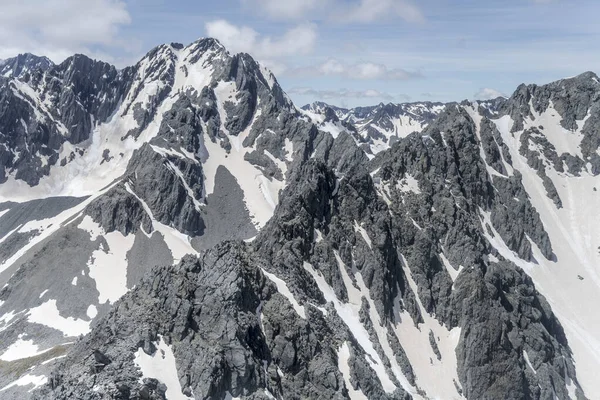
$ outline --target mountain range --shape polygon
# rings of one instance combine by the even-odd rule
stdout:
[[[599,399],[597,372],[600,367],[600,210],[600,81],[592,71],[545,85],[520,85],[511,97],[471,102],[386,104],[348,109],[317,102],[298,109],[270,72],[247,54],[231,54],[215,39],[201,39],[186,46],[175,43],[155,47],[135,65],[123,69],[77,54],[56,65],[46,58],[27,54],[0,63],[0,399]]]

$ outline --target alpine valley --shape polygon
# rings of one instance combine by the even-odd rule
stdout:
[[[121,69],[77,54],[56,65],[46,58],[27,54],[0,63],[0,399],[16,399],[281,399],[600,399],[600,80],[591,72],[542,86],[521,84],[510,98],[476,102],[392,104],[346,109],[317,102],[297,109],[270,72],[246,54],[231,54],[215,39],[201,39],[189,45],[171,44],[155,48],[134,66]]]

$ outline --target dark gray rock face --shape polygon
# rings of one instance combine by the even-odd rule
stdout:
[[[275,215],[251,245],[224,244],[201,254],[200,260],[187,259],[177,267],[157,269],[119,303],[92,333],[77,344],[38,398],[116,397],[125,392],[132,398],[147,393],[160,399],[165,395],[155,380],[142,380],[131,354],[139,350],[153,355],[160,336],[173,347],[182,391],[200,398],[224,398],[228,395],[263,399],[267,392],[278,398],[346,398],[345,385],[337,365],[336,351],[344,341],[351,345],[349,368],[352,384],[370,398],[409,398],[399,385],[394,394],[386,393],[343,322],[324,301],[322,293],[303,265],[310,263],[343,302],[349,298],[340,267],[354,280],[360,274],[384,323],[396,323],[392,300],[398,298],[417,324],[423,321],[416,299],[445,326],[463,328],[457,351],[460,384],[456,391],[470,398],[546,398],[552,393],[566,397],[565,377],[576,376],[562,328],[529,278],[508,261],[490,262],[486,255],[495,252],[485,242],[479,209],[492,214],[503,201],[492,186],[519,198],[524,207],[505,215],[507,230],[500,233],[517,252],[529,254],[517,236],[526,231],[543,245],[543,228],[539,234],[530,226],[521,226],[524,219],[534,226],[537,216],[524,195],[517,175],[509,178],[489,177],[479,155],[474,123],[465,111],[458,108],[445,112],[423,135],[411,135],[370,164],[379,168],[379,179],[372,180],[364,154],[343,135],[334,140],[315,141],[315,159],[299,164],[291,175]],[[284,280],[295,298],[303,304],[307,319],[302,318],[261,272],[265,270]],[[386,186],[389,205],[381,198],[381,186],[410,174],[418,180],[420,192],[404,192],[391,185]],[[414,374],[400,343],[387,339],[396,351],[394,360],[414,384]],[[439,257],[443,251],[452,264],[465,267],[453,285]],[[374,343],[377,339],[364,297],[361,318]],[[92,349],[99,349],[111,362],[93,370]],[[378,344],[375,348],[393,382],[389,357]],[[409,289],[403,267],[407,267],[418,286],[418,294]],[[356,229],[357,225],[367,232],[369,243]],[[312,304],[328,307],[326,316]],[[525,357],[532,362],[537,373],[531,373]],[[430,335],[431,347],[437,349],[436,338]]]
[[[122,116],[131,111],[139,125],[128,132],[119,133],[122,137],[132,136],[137,137],[155,117],[158,107],[170,93],[175,79],[176,49],[169,45],[159,46],[147,54],[145,58],[134,66],[119,71],[108,63],[92,60],[82,54],[70,57],[59,65],[48,65],[43,59],[31,58],[35,56],[17,57],[15,60],[7,60],[10,63],[10,71],[7,69],[6,76],[0,78],[0,124],[3,135],[0,138],[0,182],[4,182],[9,174],[13,174],[15,179],[23,180],[31,186],[37,185],[41,177],[49,174],[50,168],[59,162],[58,153],[63,143],[68,142],[76,146],[89,138],[93,128],[112,117],[121,101],[128,101]],[[148,85],[159,84],[160,90],[148,100],[148,105],[134,100]],[[213,40],[205,40],[203,43],[210,49],[220,45]],[[73,161],[74,156],[60,160],[61,166]],[[9,64],[3,64],[3,68],[9,68]],[[216,60],[221,54],[215,54]]]
[[[142,351],[153,355],[160,337],[173,348],[182,392],[201,398],[226,398],[226,394],[261,399],[268,393],[278,398],[348,398],[337,364],[336,351],[343,342],[351,343],[349,368],[353,384],[369,398],[410,398],[399,387],[393,394],[385,393],[344,323],[329,305],[327,316],[312,305],[325,305],[321,293],[302,265],[306,261],[319,271],[341,300],[348,299],[336,256],[354,269],[346,272],[353,277],[359,271],[381,317],[395,323],[391,300],[398,296],[415,321],[422,321],[413,292],[408,287],[398,250],[402,251],[419,289],[419,296],[425,308],[449,327],[459,326],[463,329],[457,352],[462,393],[468,398],[499,398],[508,393],[510,398],[545,398],[554,391],[559,396],[565,396],[564,376],[576,376],[562,328],[528,277],[509,262],[489,263],[484,255],[491,251],[482,239],[482,227],[477,215],[463,210],[494,205],[484,201],[490,185],[479,163],[452,166],[450,160],[468,161],[470,152],[479,153],[467,137],[475,132],[465,113],[449,112],[448,121],[458,119],[456,127],[443,126],[449,148],[415,136],[402,141],[393,149],[406,156],[380,159],[383,182],[400,170],[417,175],[416,165],[410,161],[410,146],[429,146],[422,154],[435,153],[436,157],[418,164],[423,170],[418,180],[423,193],[400,194],[395,208],[388,208],[361,159],[338,176],[320,160],[309,160],[292,175],[275,215],[251,245],[224,244],[201,254],[199,261],[188,257],[179,266],[155,269],[102,320],[90,335],[79,341],[51,378],[49,386],[36,395],[41,399],[82,398],[142,398],[147,394],[161,400],[165,391],[153,380],[141,378],[132,353]],[[443,196],[426,190],[435,184],[441,162],[447,172],[459,167],[462,178],[454,183],[456,192],[462,194],[452,220],[443,221]],[[302,319],[264,274],[263,269],[285,280],[292,294],[303,303],[307,319]],[[443,249],[453,264],[465,267],[453,286],[437,255]],[[406,221],[413,205],[430,209],[433,201],[437,211],[416,220],[423,230]],[[99,367],[92,356],[95,348],[111,361]],[[411,368],[399,349],[396,354],[407,376],[411,376]],[[361,225],[369,235],[371,245],[355,231],[355,224]],[[373,336],[373,329],[363,298],[364,322]],[[524,351],[535,366],[537,374],[529,373]],[[390,367],[386,354],[378,346],[377,353]],[[450,157],[443,161],[439,151],[447,151]],[[324,239],[315,240],[318,230]]]
[[[431,205],[420,204],[410,214],[419,226],[426,225],[422,218],[429,215],[433,217],[438,213],[443,214],[442,221],[452,214],[450,227],[454,225],[457,218],[464,214],[468,218],[474,218],[463,234],[471,235],[469,226],[480,227],[479,209],[491,212],[491,218],[505,242],[523,258],[528,260],[531,256],[526,234],[540,247],[547,258],[552,258],[552,251],[549,240],[537,213],[528,201],[517,171],[513,177],[502,178],[495,176],[490,180],[479,154],[479,147],[476,136],[476,126],[466,112],[457,108],[446,112],[420,135],[411,135],[388,152],[373,161],[373,168],[380,167],[380,175],[383,180],[393,182],[401,179],[407,174],[416,178],[419,182],[420,191],[432,197]],[[460,265],[463,256],[480,253],[482,249],[472,248],[466,252],[455,247],[448,249],[456,259],[449,259],[453,265]],[[504,146],[501,142],[497,146],[496,153]],[[500,185],[506,190],[493,190]],[[452,236],[461,237],[456,232],[450,232]],[[444,132],[445,144],[442,138],[440,132]],[[514,197],[519,199],[523,197],[525,201],[516,201]],[[448,207],[454,208],[453,212]]]
[[[199,150],[203,132],[200,124],[201,118],[199,114],[194,108],[194,104],[188,96],[182,94],[174,104],[171,110],[164,114],[158,134],[154,141],[156,144],[160,144],[164,147],[179,149],[183,149],[192,154],[196,154]]]
[[[90,335],[79,342],[52,378],[49,386],[39,398],[92,398],[117,397],[126,392],[132,399],[150,393],[157,398],[165,398],[155,381],[138,382],[140,375],[131,355],[134,351],[155,352],[153,343],[161,336],[174,347],[184,393],[194,393],[195,398],[226,398],[226,394],[258,399],[265,398],[267,392],[278,398],[347,398],[347,390],[337,365],[337,350],[343,342],[348,342],[353,355],[349,361],[352,379],[355,385],[371,398],[392,399],[410,398],[399,388],[391,394],[384,391],[349,330],[331,310],[326,316],[312,304],[323,304],[323,297],[302,267],[302,262],[310,261],[326,276],[332,276],[337,291],[344,290],[330,239],[314,245],[314,231],[305,228],[309,224],[336,238],[350,236],[358,247],[338,248],[349,264],[354,257],[368,286],[372,287],[379,308],[392,315],[389,297],[395,297],[400,287],[404,292],[404,301],[416,310],[414,297],[407,289],[399,264],[399,260],[386,227],[384,208],[373,189],[368,173],[363,167],[361,176],[338,184],[334,174],[321,162],[311,161],[295,174],[275,220],[261,234],[252,246],[225,244],[201,254],[200,260],[186,259],[177,267],[157,269],[130,293],[124,297]],[[372,260],[366,243],[358,243],[352,220],[376,211],[379,207],[384,220],[377,224],[382,236],[373,234],[379,244]],[[300,317],[262,272],[263,268],[284,277],[305,305],[306,319]],[[87,356],[93,347],[112,361],[98,368],[95,359]],[[366,205],[354,204],[362,194],[371,191]],[[377,268],[377,262],[386,262],[390,270]],[[298,215],[299,204],[305,204],[303,212]]]
[[[566,341],[563,331],[544,298],[537,293],[529,277],[522,271],[502,262],[497,264],[491,264],[483,279],[474,272],[464,278],[477,280],[480,287],[474,293],[470,287],[470,296],[490,296],[492,303],[476,302],[482,305],[468,311],[475,319],[462,338],[464,345],[457,351],[458,359],[462,360],[473,369],[465,368],[461,373],[461,381],[472,379],[479,382],[474,385],[467,385],[469,398],[493,398],[503,393],[508,393],[508,398],[551,398],[555,389],[557,398],[568,398],[565,387],[550,382],[558,382],[567,374],[574,375],[573,364],[567,361]],[[528,354],[529,360],[533,357],[537,360],[534,368],[538,368],[536,375],[528,368],[519,371],[512,368],[516,363],[524,363],[523,351]],[[488,316],[500,311],[509,317],[501,322]],[[494,363],[486,362],[486,354],[494,359]],[[539,369],[541,359],[547,365]],[[499,335],[493,335],[492,332],[503,332]],[[476,329],[485,325],[487,329]]]
[[[3,146],[0,150],[0,182],[4,183],[10,173],[14,173],[16,179],[22,179],[32,185],[37,184],[41,175],[48,174],[50,166],[58,161],[58,150],[64,140],[60,134],[58,128],[52,121],[48,114],[35,118],[35,107],[30,104],[34,101],[19,94],[15,84],[11,80],[0,78],[0,122],[3,134],[1,138]],[[45,164],[40,157],[47,157]]]
[[[437,344],[435,335],[433,331],[431,329],[429,332],[429,341],[432,348],[438,360],[441,360],[442,358],[439,348]]]
[[[529,166],[536,170],[538,175],[543,181],[548,197],[553,200],[557,208],[562,208],[562,202],[558,194],[556,187],[546,173],[546,166],[544,162],[539,156],[542,156],[551,163],[554,169],[559,172],[564,172],[563,164],[563,160],[559,158],[553,145],[536,129],[533,128],[522,133],[521,140],[520,153],[526,156]],[[531,150],[531,144],[535,145],[534,149],[542,149],[540,150]]]
[[[172,46],[168,45],[160,45],[151,50],[140,62],[133,67],[124,70],[124,75],[129,78],[127,89],[131,91],[130,100],[122,113],[124,115],[133,110],[134,118],[139,125],[122,136],[127,137],[132,136],[137,138],[142,131],[149,125],[156,115],[158,107],[167,97],[171,92],[175,77],[177,56]],[[147,104],[140,102],[134,102],[138,95],[145,90],[146,86],[153,84],[158,85],[158,89],[154,95],[150,98]],[[143,71],[143,76],[137,76],[135,80],[131,80],[136,74]]]
[[[243,193],[238,183],[230,172],[225,167],[221,166],[216,170],[214,192],[206,197],[206,205],[203,209],[202,217],[206,227],[202,236],[196,237],[192,240],[192,245],[197,249],[208,249],[225,240],[245,239],[249,239],[256,236],[257,232],[256,228],[253,224],[246,206],[243,200]]]
[[[150,272],[152,268],[159,266],[170,265],[174,264],[173,256],[161,233],[155,232],[148,237],[144,232],[136,233],[134,244],[126,256],[128,261],[127,278],[127,288],[131,289],[142,280],[143,277]]]
[[[121,97],[125,87],[124,76],[112,65],[99,61],[93,60],[83,55],[75,55],[49,71],[39,83],[33,79],[32,84],[40,89],[40,99],[50,102],[50,109],[56,110],[56,116],[68,130],[67,136],[72,144],[76,144],[89,138],[94,123],[101,123],[107,121],[112,114]]]
[[[90,204],[86,209],[86,213],[107,232],[120,231],[124,236],[138,231],[141,226],[145,232],[152,232],[153,228],[151,219],[144,209],[142,204],[136,197],[126,190],[123,185],[119,185]]]
[[[296,120],[291,104],[272,76],[270,83],[258,64],[246,55],[230,56],[218,42],[207,38],[189,46],[187,59],[190,63],[199,62],[201,57],[208,58],[201,62],[210,64],[214,75],[210,84],[200,91],[194,90],[172,94],[175,98],[170,109],[163,114],[158,132],[150,141],[135,152],[129,163],[123,182],[110,195],[116,200],[110,204],[92,205],[97,210],[88,212],[99,223],[101,214],[108,220],[101,222],[106,231],[136,232],[141,223],[149,225],[140,205],[144,202],[148,206],[153,218],[182,232],[200,238],[195,242],[203,248],[208,243],[216,244],[223,238],[248,238],[254,236],[254,230],[243,202],[243,193],[235,180],[229,185],[227,202],[240,203],[237,210],[229,209],[232,215],[229,219],[206,197],[202,165],[210,157],[218,157],[207,153],[207,141],[217,143],[229,153],[231,149],[231,139],[245,131],[249,131],[241,146],[255,148],[245,154],[245,160],[258,167],[268,179],[284,180],[284,172],[273,159],[290,164],[290,169],[294,168],[294,159],[302,160],[308,157],[306,147],[317,133],[313,125]],[[168,88],[173,84],[171,71],[176,55],[173,46],[160,46],[145,57],[145,76],[155,77]],[[224,101],[225,115],[221,115],[215,90],[224,82],[235,86],[239,98]],[[231,227],[241,227],[236,235],[230,230],[215,225],[231,220]],[[205,219],[210,219],[215,237],[207,238],[213,234],[205,232]],[[131,135],[137,136],[144,128],[145,117],[138,121],[139,125]],[[147,82],[135,82],[132,90],[140,93]],[[298,157],[285,150],[287,141],[292,143]],[[117,210],[119,197],[128,199],[126,205],[121,205],[122,211]],[[217,214],[227,218],[222,221],[215,220]],[[101,199],[96,202],[108,203],[109,199]],[[141,201],[133,201],[137,196]]]
[[[202,198],[202,169],[201,165],[191,160],[173,156],[163,156],[155,151],[150,145],[144,144],[140,150],[135,153],[129,164],[125,181],[130,184],[131,190],[147,204],[156,220],[166,225],[172,226],[181,232],[192,234],[199,234],[203,233],[204,225],[200,212],[195,203],[194,199]]]
[[[333,251],[337,251],[345,264],[354,266],[359,270],[371,292],[380,315],[391,316],[393,312],[391,300],[400,294],[416,321],[420,319],[412,293],[408,290],[391,234],[389,217],[385,214],[385,208],[378,198],[364,167],[351,175],[347,175],[340,179],[322,164],[309,162],[295,177],[270,224],[262,230],[256,242],[257,249],[266,254],[277,263],[272,267],[283,276],[289,275],[288,283],[301,278],[290,273],[290,268],[293,264],[303,273],[301,263],[307,261],[314,265],[342,299],[347,298],[346,290]],[[370,234],[375,245],[371,248],[355,231],[355,222],[365,224],[365,228]],[[323,242],[315,243],[315,230],[322,232]]]
[[[480,139],[487,163],[499,173],[503,175],[509,175],[503,162],[503,161],[511,165],[512,165],[511,157],[507,146],[503,142],[501,136],[493,122],[487,118],[484,118],[481,123],[480,130]]]
[[[226,399],[226,393],[256,399],[267,399],[267,391],[278,397],[293,398],[344,398],[343,382],[336,365],[335,346],[337,334],[328,328],[327,322],[316,308],[309,309],[310,320],[301,319],[276,291],[275,287],[260,271],[260,263],[243,245],[223,244],[201,255],[199,259],[185,258],[179,266],[156,269],[132,292],[124,297],[91,334],[76,344],[66,360],[52,377],[48,388],[36,397],[49,399],[143,398],[165,399],[164,393],[153,380],[145,379],[142,384],[131,351],[138,351],[154,355],[159,337],[171,346],[179,364],[181,386],[184,393],[199,399]],[[90,372],[98,364],[88,351],[92,347],[110,361]],[[115,339],[114,345],[106,346],[109,338]]]

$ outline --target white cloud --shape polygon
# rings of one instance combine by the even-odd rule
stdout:
[[[0,20],[0,58],[10,57],[22,52],[31,52],[45,55],[56,61],[60,61],[66,57],[76,52],[92,53],[98,51],[97,47],[116,47],[123,48],[127,46],[125,42],[117,38],[120,27],[131,22],[131,18],[123,1],[119,0],[26,0],[3,0]]]
[[[294,19],[301,18],[320,9],[325,9],[329,4],[331,0],[241,0],[249,7],[257,7],[264,12],[270,17],[276,19]]]
[[[284,74],[288,69],[288,65],[284,62],[277,61],[272,59],[262,59],[261,58],[260,63],[269,69],[275,76],[279,76]]]
[[[280,59],[289,56],[303,55],[311,53],[313,51],[317,38],[317,31],[315,25],[311,24],[301,24],[285,32],[283,36],[279,38],[266,37],[262,36],[252,28],[245,26],[236,26],[224,20],[216,20],[206,24],[206,31],[208,36],[216,38],[230,51],[235,53],[240,52],[244,52],[248,53],[262,61]]]
[[[490,100],[495,99],[499,97],[506,97],[504,94],[494,89],[488,88],[481,88],[475,95],[474,93],[474,98],[478,100]]]
[[[309,96],[313,98],[321,100],[342,99],[379,99],[389,101],[394,100],[396,96],[387,93],[372,89],[362,90],[339,89],[335,90],[320,90],[303,87],[298,87],[287,90],[288,94],[295,95]]]
[[[420,77],[422,74],[415,72],[410,72],[400,68],[388,68],[386,65],[369,62],[363,62],[352,64],[347,64],[335,59],[331,58],[321,64],[316,66],[297,68],[288,72],[292,75],[308,75],[339,76],[349,79],[362,80],[406,80]]]
[[[331,20],[343,23],[370,23],[393,17],[398,17],[409,22],[421,22],[425,19],[420,9],[410,0],[301,0],[241,0],[247,5],[256,8],[270,17],[276,19],[301,19],[305,18]]]
[[[341,13],[339,17],[340,21],[350,23],[355,22],[366,23],[375,22],[392,17],[399,17],[408,22],[423,22],[425,18],[419,8],[411,2],[406,0],[361,0],[359,4],[349,8],[347,12]]]

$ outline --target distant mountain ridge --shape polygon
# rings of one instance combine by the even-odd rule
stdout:
[[[448,105],[457,103],[426,102],[395,103],[380,104],[366,107],[344,108],[317,101],[313,103],[305,105],[301,109],[308,118],[323,130],[335,135],[344,130],[350,133],[355,139],[358,145],[371,157],[382,151],[391,147],[393,143],[413,132],[420,132],[440,115]],[[494,100],[476,102],[479,106],[493,113],[497,111],[499,106],[505,99],[499,98]]]

